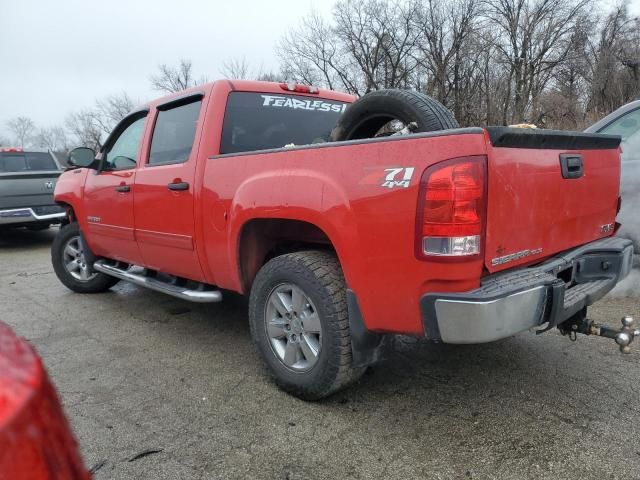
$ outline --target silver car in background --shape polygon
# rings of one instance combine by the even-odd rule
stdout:
[[[640,253],[640,99],[625,105],[585,130],[589,133],[601,133],[618,135],[622,136],[622,156],[621,185],[622,207],[618,218],[622,225],[619,234],[633,240],[636,253]]]
[[[53,199],[54,188],[62,169],[57,159],[53,153],[45,150],[24,150],[20,148],[0,148],[0,230],[8,228],[25,227],[34,230],[39,230],[47,228],[52,224],[59,223],[65,214],[64,209],[55,203]]]

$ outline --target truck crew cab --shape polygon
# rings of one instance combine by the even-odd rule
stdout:
[[[76,166],[59,177],[54,199],[67,210],[67,217],[52,247],[52,261],[58,278],[70,289],[84,294],[104,291],[122,279],[194,302],[220,302],[223,288],[250,295],[249,317],[252,337],[279,386],[307,400],[325,397],[356,380],[383,352],[385,334],[415,335],[447,343],[478,343],[494,341],[533,328],[544,330],[557,326],[565,333],[593,333],[614,338],[626,352],[636,334],[628,317],[619,331],[592,324],[585,310],[627,276],[632,266],[632,242],[616,237],[620,179],[619,136],[503,128],[459,128],[446,109],[421,93],[395,90],[375,92],[355,101],[352,96],[301,85],[223,80],[156,100],[130,113],[115,129],[99,153],[83,148],[72,151],[68,163]]]

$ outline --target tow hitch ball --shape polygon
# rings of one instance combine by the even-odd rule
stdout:
[[[627,354],[631,352],[630,346],[636,337],[640,336],[640,330],[634,328],[634,320],[632,316],[626,315],[621,319],[622,327],[617,329],[603,325],[599,325],[592,320],[588,319],[583,316],[579,316],[558,326],[563,335],[569,335],[572,340],[576,340],[577,333],[588,335],[595,335],[613,339],[619,346],[621,352]]]

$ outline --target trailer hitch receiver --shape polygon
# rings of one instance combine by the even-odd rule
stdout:
[[[589,335],[595,335],[607,338],[613,339],[619,347],[621,352],[627,354],[631,352],[631,345],[636,337],[640,336],[640,330],[634,328],[634,318],[628,314],[621,319],[622,328],[618,329],[603,325],[598,324],[592,320],[586,318],[585,314],[578,314],[571,319],[558,326],[563,335],[569,335],[572,340],[576,339],[578,333]]]

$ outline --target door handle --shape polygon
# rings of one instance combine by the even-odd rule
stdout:
[[[185,182],[175,182],[173,183],[169,183],[167,186],[169,190],[176,191],[184,191],[189,189],[189,183]]]
[[[118,192],[122,193],[126,193],[130,192],[131,189],[129,185],[120,185],[114,188]]]
[[[574,179],[581,178],[584,173],[584,168],[582,156],[579,154],[560,154],[560,158],[561,170],[563,178],[568,179]]]

